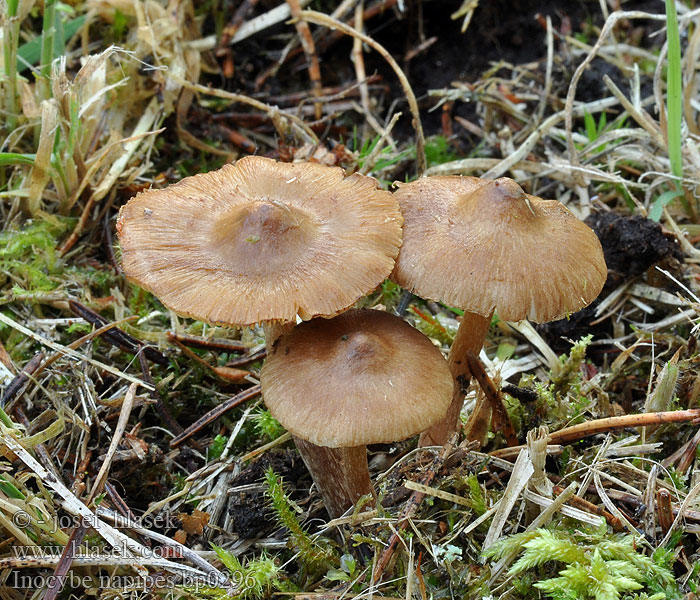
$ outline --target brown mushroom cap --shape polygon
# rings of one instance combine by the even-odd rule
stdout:
[[[547,201],[528,195],[511,179],[503,178],[492,181],[471,177],[445,176],[424,178],[408,184],[400,184],[396,193],[404,218],[404,241],[391,278],[401,286],[425,298],[437,300],[485,316],[495,310],[502,319],[515,321],[527,318],[536,322],[556,320],[583,308],[595,299],[602,289],[607,273],[601,245],[594,232],[557,201]]]
[[[264,400],[273,415],[293,434],[320,446],[347,447],[401,440],[422,431],[443,418],[452,398],[453,382],[446,360],[429,339],[398,317],[376,310],[347,311],[332,319],[316,319],[300,324],[288,334],[280,338],[263,366],[261,380]]]
[[[272,320],[293,321],[298,313],[303,318],[336,314],[379,285],[390,273],[401,242],[402,218],[392,193],[378,189],[375,179],[357,174],[345,177],[342,169],[310,163],[280,163],[263,157],[247,157],[216,171],[189,177],[165,189],[144,192],[131,199],[121,210],[117,226],[122,249],[122,266],[127,277],[156,295],[175,312],[213,323],[243,325]]]

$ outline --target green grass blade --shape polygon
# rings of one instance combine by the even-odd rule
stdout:
[[[0,153],[0,166],[15,165],[22,164],[33,165],[36,155],[34,154],[3,153]]]
[[[40,60],[43,42],[43,33],[32,40],[22,45],[18,50],[17,71],[21,73],[29,68],[29,66],[38,64]],[[63,40],[55,40],[55,46],[59,44],[64,48],[67,41],[78,32],[85,22],[86,14],[66,22],[63,26]]]
[[[674,0],[666,0],[667,41],[668,45],[667,92],[667,126],[668,150],[672,174],[679,179],[683,173],[682,156],[681,123],[682,115],[682,86],[681,55],[678,23],[675,4]]]

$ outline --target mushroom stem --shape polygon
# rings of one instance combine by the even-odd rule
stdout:
[[[291,331],[295,326],[294,322],[288,321],[268,321],[263,323],[263,329],[265,337],[265,341],[266,351],[270,352],[275,341],[281,336]]]
[[[374,493],[369,474],[366,446],[360,446],[337,448],[321,447],[293,435],[296,446],[323,498],[324,503],[331,518],[337,518],[356,503],[359,498],[365,495]]]
[[[437,423],[420,435],[419,446],[444,445],[452,433],[458,429],[459,418],[471,376],[466,355],[470,351],[478,355],[482,348],[490,325],[493,312],[487,317],[471,312],[465,311],[448,356],[448,363],[454,379],[454,386],[453,399],[443,420]]]

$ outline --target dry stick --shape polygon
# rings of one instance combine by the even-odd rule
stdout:
[[[132,522],[136,522],[137,518],[112,484],[107,481],[105,483],[105,490],[112,504],[121,514],[125,518]]]
[[[36,376],[59,359],[63,354],[67,354],[62,350],[68,350],[72,352],[82,345],[91,340],[104,334],[122,323],[128,322],[136,319],[139,317],[134,315],[125,318],[118,321],[109,323],[89,333],[68,345],[64,347],[58,346],[58,350],[44,361],[36,371]],[[140,381],[133,378],[124,377],[133,383],[137,383],[143,385]],[[101,363],[85,358],[85,360],[101,366]]]
[[[354,38],[353,43],[352,57],[357,81],[360,82],[360,93],[361,105],[367,117],[371,116],[369,93],[366,78],[366,73],[363,55],[362,42],[359,38]],[[363,31],[363,15],[364,5],[363,0],[360,0],[355,7],[355,14],[354,27],[359,31]]]
[[[325,14],[315,11],[301,11],[299,18],[309,22],[335,29],[345,34],[359,39],[367,44],[380,54],[389,64],[397,76],[406,96],[413,119],[413,124],[416,134],[416,150],[417,172],[418,176],[422,176],[426,170],[425,141],[417,100],[409,83],[403,71],[386,49],[372,38],[363,34],[355,29]]]
[[[228,46],[235,35],[245,20],[246,13],[254,8],[258,1],[259,0],[244,0],[240,5],[227,25],[223,28],[220,41],[216,50],[216,55],[221,56],[226,46]]]
[[[229,352],[243,352],[249,349],[246,345],[239,341],[217,338],[208,338],[188,335],[172,332],[168,332],[167,336],[169,341],[179,342],[183,345],[202,349],[214,349]]]
[[[252,398],[260,394],[261,390],[260,385],[257,384],[239,393],[221,404],[210,411],[186,429],[182,433],[171,440],[170,447],[174,448],[196,433],[203,427],[215,420],[230,410],[243,402]]]
[[[277,107],[269,105],[248,96],[237,94],[214,88],[210,88],[203,85],[190,82],[170,72],[168,76],[176,83],[191,91],[199,93],[213,96],[234,102],[238,102],[249,105],[267,114],[280,133],[284,135],[284,131],[280,131],[280,122],[283,118],[296,127],[298,132],[305,142],[314,144],[319,142],[318,138],[308,124],[294,115],[283,111]]]
[[[481,387],[490,403],[493,411],[493,418],[492,425],[494,431],[502,431],[506,438],[507,442],[510,446],[518,445],[518,440],[503,402],[503,398],[474,352],[468,351],[466,355],[468,367],[472,375],[477,381]]]
[[[220,367],[211,365],[187,347],[176,340],[172,340],[185,355],[212,372],[223,380],[234,382],[241,382],[246,376],[251,375],[249,371],[227,367]]]
[[[570,504],[574,507],[579,509],[596,515],[605,518],[608,524],[616,531],[622,531],[624,527],[620,519],[603,508],[601,508],[577,495],[572,495],[570,499]],[[557,497],[566,490],[564,487],[559,485],[553,485],[553,492]]]
[[[256,352],[231,359],[226,363],[225,367],[231,367],[235,368],[261,360],[265,358],[267,354],[266,348],[262,348]]]
[[[6,405],[13,401],[13,400],[28,381],[30,377],[39,367],[45,356],[43,352],[39,352],[32,357],[19,374],[15,376],[2,392],[0,396],[0,406]]]
[[[322,88],[321,75],[319,63],[315,48],[314,41],[307,23],[299,18],[302,11],[299,0],[286,0],[292,16],[305,54],[309,63],[308,71],[314,97],[319,99],[322,94]],[[315,119],[318,120],[322,118],[322,104],[318,101],[314,104],[315,110]]]
[[[414,491],[401,512],[396,530],[392,535],[387,546],[380,556],[377,562],[373,577],[373,581],[375,584],[379,581],[392,558],[397,547],[400,541],[400,533],[407,528],[410,519],[415,513],[425,496],[425,492],[416,490]],[[453,435],[443,447],[438,455],[434,460],[430,467],[421,481],[422,486],[429,486],[434,479],[456,444],[457,436]]]
[[[700,420],[700,409],[686,409],[688,410],[668,411],[649,413],[643,413],[598,419],[562,429],[551,433],[549,444],[565,444],[580,440],[585,437],[624,428],[639,427]],[[515,448],[526,448],[524,445],[495,451],[490,453],[491,456],[498,457],[512,453]]]
[[[451,434],[458,429],[459,418],[465,396],[469,386],[469,381],[472,375],[466,358],[468,352],[478,355],[482,348],[490,325],[492,314],[487,317],[465,311],[449,354],[448,363],[455,381],[455,387],[452,401],[443,420],[429,429],[420,436],[419,446],[440,445],[444,444]],[[471,432],[467,432],[467,439],[472,440]]]
[[[144,344],[116,326],[102,334],[103,339],[126,352],[136,354],[141,346],[147,358],[152,361],[164,366],[168,366],[168,359],[160,352],[153,347],[142,345]],[[72,312],[94,325],[98,327],[102,327],[110,323],[107,319],[76,300],[70,299],[68,303]]]
[[[75,558],[78,553],[78,549],[86,534],[88,528],[85,523],[81,523],[80,525],[74,528],[70,535],[67,543],[62,552],[54,571],[54,576],[50,578],[48,587],[43,597],[43,600],[55,600],[55,599],[64,586],[67,574],[71,567]]]

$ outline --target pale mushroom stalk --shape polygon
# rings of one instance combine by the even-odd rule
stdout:
[[[421,434],[419,446],[444,445],[451,433],[457,430],[464,399],[472,376],[466,359],[467,353],[471,352],[478,356],[484,344],[491,320],[493,312],[487,317],[471,312],[465,311],[459,326],[448,356],[448,364],[454,380],[454,388],[452,401],[443,419]]]
[[[324,504],[331,518],[337,518],[353,505],[363,496],[374,494],[369,472],[366,445],[341,448],[333,448],[318,446],[297,436],[293,436],[294,442],[322,496]]]

